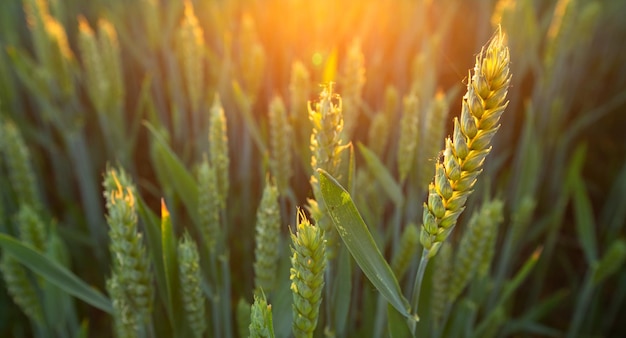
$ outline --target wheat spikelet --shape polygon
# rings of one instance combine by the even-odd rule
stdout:
[[[44,27],[50,42],[50,64],[46,65],[49,72],[54,75],[53,77],[57,82],[64,96],[68,97],[74,94],[74,71],[73,67],[75,62],[73,53],[70,48],[65,30],[61,23],[51,16],[44,18]]]
[[[0,263],[0,270],[4,278],[7,290],[9,294],[17,306],[27,315],[29,319],[37,323],[43,323],[43,309],[42,304],[37,294],[37,290],[27,274],[27,270],[14,258],[5,252]]]
[[[241,33],[239,46],[241,51],[240,56],[240,67],[243,85],[248,96],[254,101],[261,86],[266,63],[266,52],[258,37],[256,25],[253,18],[250,14],[245,13],[241,20]]]
[[[361,47],[360,40],[356,39],[350,44],[346,55],[344,72],[341,84],[342,88],[344,126],[343,131],[344,135],[343,140],[350,140],[358,121],[360,111],[362,91],[365,83],[365,75],[364,56]]]
[[[18,128],[11,120],[5,119],[0,119],[0,129],[2,132],[0,135],[0,150],[4,155],[8,171],[8,177],[19,205],[27,205],[38,208],[40,204],[32,165],[30,155],[23,138]]]
[[[290,114],[295,121],[299,121],[308,119],[306,107],[311,92],[310,77],[311,77],[309,72],[305,65],[300,61],[296,61],[292,63],[289,87],[290,104],[289,106]],[[304,134],[308,137],[310,134],[310,130],[306,130]]]
[[[290,271],[291,288],[293,295],[293,324],[292,328],[295,337],[312,337],[317,324],[324,285],[324,272],[326,265],[325,243],[322,228],[312,225],[307,219],[303,212],[299,211],[299,218],[296,234],[291,234],[292,244],[292,255],[291,259],[292,267]]]
[[[271,101],[269,109],[269,121],[271,136],[271,152],[270,167],[278,189],[279,194],[284,196],[289,186],[289,181],[293,174],[292,167],[292,156],[290,144],[292,137],[292,131],[287,118],[286,108],[281,98],[277,96]]]
[[[47,18],[50,17],[50,13],[47,0],[25,0],[23,5],[27,23],[33,40],[34,50],[38,61],[42,64],[46,66],[50,64],[50,49],[48,36],[44,27],[44,23]]]
[[[448,116],[449,106],[443,93],[438,92],[433,99],[429,108],[426,113],[421,126],[421,131],[419,139],[419,145],[417,158],[418,182],[420,188],[426,189],[432,177],[432,166],[431,161],[436,158],[442,146],[446,126],[445,125]],[[426,170],[427,167],[431,170]]]
[[[280,227],[281,223],[280,212],[280,207],[278,203],[278,191],[275,185],[268,179],[265,186],[260,204],[257,210],[255,258],[254,266],[255,276],[255,289],[270,293],[274,288],[276,283],[277,266],[279,255]]]
[[[212,253],[215,249],[216,243],[220,235],[220,205],[217,187],[217,180],[215,168],[209,164],[208,160],[205,155],[201,164],[198,169],[197,175],[198,185],[198,212],[201,232],[204,242]]]
[[[292,63],[290,76],[289,89],[289,117],[296,140],[296,146],[297,152],[304,163],[309,160],[310,156],[309,142],[312,128],[308,117],[307,105],[311,92],[311,84],[310,73],[304,64],[300,61],[296,61]]]
[[[218,199],[220,203],[220,208],[225,208],[229,187],[229,171],[230,161],[228,149],[227,120],[219,97],[216,95],[213,106],[211,109],[209,138],[210,156],[210,163],[215,168],[216,174],[216,180],[218,189]]]
[[[108,78],[109,88],[107,97],[112,110],[119,113],[123,107],[125,95],[125,89],[122,62],[121,61],[120,49],[116,31],[113,25],[108,21],[104,19],[98,19],[98,35],[99,49],[102,56],[102,61]]]
[[[511,78],[509,72],[509,53],[504,41],[504,35],[498,30],[488,45],[477,57],[473,75],[462,103],[461,121],[455,118],[453,138],[446,139],[446,146],[442,158],[438,161],[434,180],[429,186],[428,202],[424,204],[423,222],[420,241],[431,257],[436,254],[437,249],[452,231],[480,172],[485,158],[491,150],[490,141],[499,128],[498,122],[508,103],[505,100]]]
[[[113,274],[111,282],[112,289],[121,288],[121,293],[125,298],[120,304],[129,308],[123,311],[129,311],[128,316],[136,316],[137,322],[142,323],[147,321],[152,309],[153,296],[152,279],[149,260],[143,242],[143,236],[138,232],[134,187],[121,184],[121,179],[128,180],[123,172],[119,176],[117,170],[110,169],[106,173],[103,186],[107,195],[107,221],[109,225],[110,248]],[[110,189],[114,181],[116,188]]]
[[[401,280],[405,274],[411,262],[411,260],[415,255],[417,251],[419,242],[419,228],[413,223],[409,223],[405,228],[401,236],[399,247],[393,257],[391,262],[391,266],[394,274],[398,280]]]
[[[432,285],[430,309],[433,322],[436,327],[442,324],[441,322],[444,316],[448,302],[447,294],[449,285],[453,271],[453,247],[448,243],[444,243],[441,247],[440,252],[435,259],[432,277]]]
[[[194,337],[202,337],[203,334],[207,327],[207,322],[205,316],[205,298],[201,288],[202,278],[199,263],[199,256],[197,246],[187,233],[178,243],[177,254],[178,252],[178,263],[180,282],[180,291],[185,317],[193,333]]]
[[[400,131],[397,154],[397,163],[400,180],[400,182],[404,182],[409,172],[412,168],[414,163],[417,149],[417,145],[419,134],[419,109],[418,98],[414,93],[404,99],[404,105],[403,114],[400,121]]]
[[[205,47],[203,31],[194,12],[193,4],[189,0],[185,0],[184,5],[184,13],[182,21],[177,32],[178,37],[177,42],[177,48],[179,61],[183,69],[182,76],[184,81],[192,111],[197,113],[204,90],[204,66],[203,62]]]
[[[106,288],[112,302],[114,313],[113,313],[115,333],[118,338],[130,338],[137,337],[138,333],[137,318],[128,302],[127,297],[125,294],[123,285],[119,280],[117,275],[114,273],[106,282]]]
[[[389,121],[386,115],[382,113],[378,113],[373,117],[368,133],[368,140],[367,144],[370,149],[381,159],[386,147],[388,142],[390,125]]]
[[[244,299],[245,298],[240,298],[237,304],[236,313],[236,317],[238,333],[240,338],[247,338],[249,335],[249,328],[251,321],[251,304]]]
[[[448,299],[451,303],[457,298],[465,287],[478,271],[480,266],[485,264],[485,257],[491,261],[491,257],[489,257],[489,238],[496,235],[497,227],[502,220],[503,204],[501,200],[496,200],[484,203],[480,210],[474,213],[471,218],[461,240],[454,264],[454,273],[451,279],[448,291]]]
[[[256,294],[254,296],[254,302],[250,309],[249,337],[254,338],[273,338],[274,334],[272,314],[272,310],[271,305],[267,304],[265,296],[262,292],[260,295]]]
[[[84,74],[86,82],[87,92],[97,112],[101,114],[105,112],[111,84],[110,83],[102,59],[101,49],[99,48],[98,41],[92,29],[87,21],[83,16],[78,16],[79,27],[78,46],[80,55],[84,68]]]
[[[333,93],[333,84],[324,87],[319,100],[314,109],[309,106],[309,118],[313,125],[310,144],[312,154],[311,161],[311,166],[313,173],[310,180],[314,195],[315,200],[309,200],[309,204],[311,212],[317,224],[323,229],[327,242],[327,253],[330,260],[335,256],[335,248],[338,244],[338,235],[335,230],[329,217],[325,211],[325,207],[319,185],[319,174],[317,170],[320,168],[325,170],[335,177],[338,177],[338,170],[341,158],[341,152],[346,148],[342,144],[341,135],[343,128],[343,122],[341,98],[337,95]],[[335,99],[339,101],[337,105],[333,103]]]
[[[22,204],[19,209],[16,219],[16,223],[18,224],[20,238],[24,243],[29,245],[41,252],[46,252],[46,244],[48,236],[48,232],[46,226],[40,218],[36,211],[30,206],[26,204]]]

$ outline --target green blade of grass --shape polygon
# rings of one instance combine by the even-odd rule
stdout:
[[[364,158],[369,168],[380,183],[383,189],[394,203],[397,206],[402,205],[404,200],[401,187],[398,184],[389,171],[380,160],[375,153],[359,142],[358,145],[359,150]]]
[[[139,196],[137,200],[137,210],[140,217],[143,222],[146,238],[148,242],[147,248],[149,251],[154,265],[158,292],[161,302],[166,303],[167,301],[167,290],[165,274],[165,269],[161,257],[163,257],[163,251],[161,245],[161,230],[159,224],[159,217],[147,206],[145,201]]]
[[[182,311],[177,293],[179,289],[179,281],[177,261],[176,238],[174,232],[170,215],[163,199],[161,205],[161,238],[162,258],[164,269],[167,294],[167,304],[166,308],[169,316],[172,321],[172,326],[175,333],[180,332],[180,315]]]
[[[576,230],[588,263],[592,264],[598,260],[598,253],[594,217],[591,203],[581,174],[582,166],[584,162],[586,150],[585,146],[578,146],[574,154],[569,174],[568,184],[570,189],[571,196],[574,207]]]
[[[89,304],[107,313],[112,314],[113,312],[111,301],[104,295],[81,280],[69,270],[30,247],[22,243],[13,237],[5,234],[0,234],[0,246],[8,253],[14,256],[18,261],[49,282],[55,285],[69,294],[84,301]]]
[[[332,176],[322,169],[318,169],[320,176],[320,185],[323,198],[335,226],[343,241],[357,263],[364,273],[376,288],[399,313],[411,320],[418,320],[410,314],[410,305],[401,292],[397,279],[375,243],[372,236],[360,215],[349,194]]]
[[[180,198],[183,202],[188,213],[196,225],[200,223],[198,221],[197,204],[198,189],[194,178],[182,162],[171,149],[167,143],[154,126],[147,122],[144,122],[145,126],[149,129],[153,136],[154,144],[156,151],[156,155],[162,160],[159,162],[165,166],[164,170],[170,180],[170,186],[173,187]]]

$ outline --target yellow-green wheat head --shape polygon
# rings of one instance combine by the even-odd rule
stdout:
[[[473,74],[467,86],[467,91],[463,98],[460,121],[455,117],[453,138],[447,138],[443,157],[436,165],[436,173],[433,181],[429,186],[428,202],[424,205],[423,220],[420,241],[431,257],[435,255],[439,247],[452,231],[458,218],[464,209],[466,200],[470,194],[478,176],[481,172],[483,163],[491,148],[491,140],[499,128],[498,122],[509,101],[505,101],[511,79],[509,69],[510,57],[503,33],[498,29],[486,48],[477,56]]]

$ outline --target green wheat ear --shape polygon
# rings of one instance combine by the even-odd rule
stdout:
[[[392,259],[391,266],[394,273],[398,280],[402,279],[406,272],[412,259],[417,252],[419,241],[419,228],[413,223],[409,223],[405,228],[401,236],[399,247]]]
[[[21,205],[16,218],[16,221],[18,225],[20,238],[24,243],[29,245],[41,252],[45,252],[48,235],[47,227],[46,226],[37,213],[30,205]]]
[[[281,196],[285,195],[289,186],[289,181],[293,174],[292,167],[292,157],[290,141],[292,138],[292,132],[291,127],[288,121],[285,105],[280,97],[276,96],[271,102],[269,108],[269,121],[271,137],[271,153],[270,166],[272,175],[276,181],[277,188]]]
[[[291,233],[292,245],[292,255],[291,259],[292,267],[290,271],[291,288],[293,295],[293,302],[292,306],[293,318],[292,329],[295,337],[312,337],[317,324],[324,285],[324,270],[326,266],[326,248],[322,228],[312,225],[308,220],[301,209],[298,214],[299,219],[296,234]]]
[[[445,129],[449,111],[449,105],[444,94],[439,91],[432,100],[430,105],[422,121],[420,128],[421,133],[419,137],[419,144],[417,160],[418,180],[419,188],[426,190],[432,177],[432,170],[431,161],[436,158],[442,147]]]
[[[312,152],[311,162],[311,166],[313,173],[310,180],[314,195],[315,200],[309,200],[309,205],[311,213],[316,222],[323,230],[326,237],[327,245],[327,254],[330,260],[336,256],[336,247],[338,244],[338,235],[332,225],[332,221],[326,213],[319,185],[319,174],[317,170],[320,168],[325,170],[335,177],[339,176],[338,170],[340,165],[341,157],[341,152],[347,147],[342,144],[341,136],[343,128],[342,102],[340,96],[333,93],[333,82],[324,87],[320,95],[320,99],[316,104],[314,110],[309,104],[309,118],[313,125],[310,143],[310,148]],[[338,104],[334,104],[334,100],[338,100]]]
[[[198,212],[199,216],[201,233],[204,241],[211,252],[215,251],[217,241],[220,235],[220,201],[218,196],[216,171],[214,167],[210,165],[206,155],[199,167],[197,174],[198,186]]]
[[[417,145],[419,134],[419,108],[418,99],[415,94],[411,94],[404,99],[404,108],[400,123],[400,131],[397,155],[397,162],[400,180],[402,183],[406,179],[407,175],[412,168],[414,163],[417,149]]]
[[[504,36],[499,29],[485,49],[477,56],[473,75],[467,87],[467,92],[463,98],[460,121],[455,117],[453,138],[446,139],[446,146],[442,157],[436,165],[436,172],[434,180],[429,186],[428,203],[424,204],[423,221],[420,241],[430,257],[435,255],[438,248],[453,230],[458,218],[465,208],[465,203],[481,171],[484,160],[491,149],[491,140],[499,128],[498,122],[509,102],[505,101],[511,79],[509,71],[509,51],[505,43]]]
[[[215,168],[217,181],[218,199],[220,203],[220,208],[225,208],[229,187],[229,171],[230,161],[228,149],[227,120],[219,97],[216,95],[213,106],[211,109],[209,138],[210,148],[210,164]]]
[[[238,300],[236,311],[236,318],[237,324],[238,334],[240,338],[245,338],[249,336],[249,328],[251,321],[251,304],[242,297]]]
[[[106,204],[108,212],[107,219],[109,226],[110,248],[112,259],[112,276],[107,283],[107,287],[114,301],[114,305],[116,312],[116,317],[122,319],[123,323],[120,327],[129,327],[147,322],[151,313],[153,298],[152,277],[149,260],[143,242],[143,237],[138,230],[134,188],[130,183],[128,176],[121,170],[110,169],[106,172],[103,185],[105,189]]]
[[[502,222],[503,216],[503,202],[499,200],[495,200],[484,203],[480,210],[474,213],[471,218],[461,240],[455,260],[454,269],[448,291],[448,298],[449,302],[453,302],[476,274],[482,269],[484,274],[493,254],[489,252],[497,231],[498,225]],[[485,263],[485,259],[489,259],[489,262]]]
[[[255,260],[254,264],[255,278],[255,289],[270,293],[274,289],[276,282],[277,266],[279,255],[280,233],[281,218],[280,215],[280,207],[278,203],[278,191],[276,186],[267,178],[260,205],[257,210]]]
[[[120,50],[118,38],[116,31],[112,23],[105,19],[100,18],[98,21],[98,27],[99,47],[102,54],[102,61],[108,74],[109,88],[108,97],[112,106],[113,104],[113,110],[118,112],[123,108],[125,95],[125,90],[123,70]]]
[[[5,161],[8,171],[8,177],[19,205],[28,205],[36,208],[40,205],[35,178],[30,156],[30,153],[18,128],[11,120],[5,118],[0,120],[0,152],[4,155]]]
[[[440,325],[446,324],[441,322],[445,314],[446,308],[448,304],[448,290],[453,271],[453,247],[448,243],[443,243],[438,254],[435,258],[432,277],[431,303],[430,304],[431,314],[435,328],[438,330]]]
[[[274,338],[275,334],[274,333],[272,313],[271,305],[267,304],[267,302],[264,293],[254,294],[254,302],[251,307],[250,314],[249,337],[254,338]]]
[[[29,277],[26,268],[19,263],[15,258],[5,252],[0,263],[0,270],[4,278],[8,293],[11,297],[16,305],[26,314],[29,319],[36,323],[43,323],[43,308],[40,300],[38,296],[38,291],[33,282]]]
[[[191,110],[197,114],[204,91],[204,67],[203,62],[205,50],[204,33],[194,12],[193,4],[188,0],[184,1],[184,13],[182,21],[177,31],[178,38],[176,41],[179,61],[182,67],[182,74]]]
[[[343,140],[347,141],[351,140],[354,130],[357,126],[360,112],[362,91],[366,80],[365,76],[364,55],[361,48],[361,44],[359,39],[354,39],[348,48],[345,60],[345,68],[341,83],[343,101],[345,104],[343,108],[343,115],[345,123],[343,131]]]
[[[178,244],[177,252],[178,254],[178,263],[181,289],[180,292],[183,305],[185,318],[193,333],[194,337],[202,337],[203,334],[207,327],[207,322],[205,316],[205,298],[201,288],[201,273],[199,263],[199,256],[197,247],[189,235],[185,234]]]

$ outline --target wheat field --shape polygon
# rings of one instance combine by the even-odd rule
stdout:
[[[626,137],[626,51],[624,47],[626,2],[590,0],[405,0],[389,1],[219,0],[148,0],[114,1],[7,0],[0,2],[0,337],[619,337],[626,335]]]

